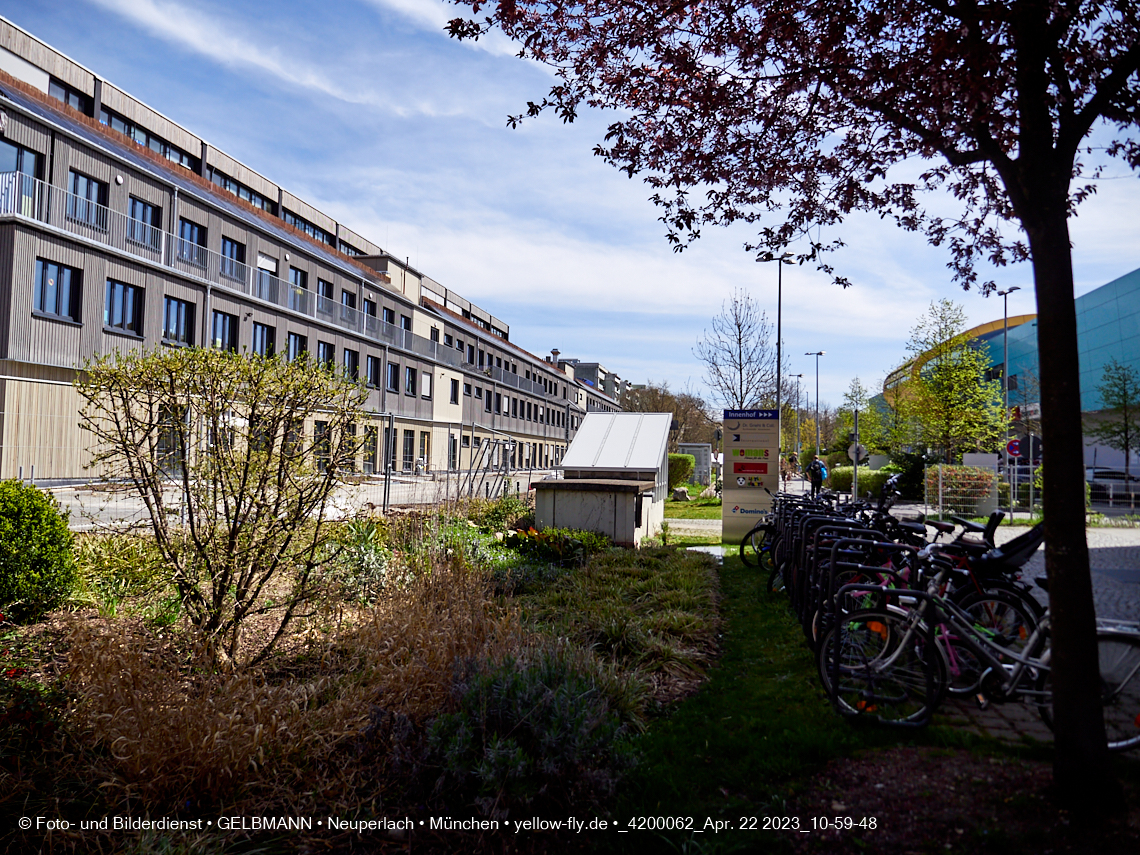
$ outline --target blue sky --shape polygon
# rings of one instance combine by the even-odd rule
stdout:
[[[3,15],[262,174],[509,323],[514,342],[538,355],[557,347],[564,356],[599,362],[633,382],[667,381],[672,388],[702,390],[702,368],[691,347],[737,284],[748,288],[774,318],[777,271],[744,253],[745,229],[709,230],[695,246],[678,255],[667,245],[648,189],[591,155],[610,120],[604,113],[586,113],[569,126],[550,115],[509,130],[504,120],[544,94],[553,79],[547,70],[514,57],[514,47],[499,35],[475,45],[449,40],[441,27],[461,12],[438,0],[344,0],[338,3],[189,0],[71,0],[55,3],[8,2]],[[872,217],[857,217],[835,232],[849,245],[830,260],[854,285],[845,291],[811,268],[784,267],[783,331],[792,370],[814,386],[814,361],[803,352],[819,350],[822,401],[837,404],[854,375],[871,387],[904,358],[908,331],[930,302],[946,296],[962,303],[976,324],[1002,317],[1001,298],[985,298],[951,284],[945,253]],[[1116,164],[1071,225],[1078,295],[1140,267],[1140,218],[1135,215],[1136,178]],[[1022,286],[1008,301],[1011,315],[1035,311],[1029,267],[998,270],[999,286]]]

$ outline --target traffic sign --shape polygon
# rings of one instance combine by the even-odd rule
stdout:
[[[853,444],[849,448],[847,453],[849,458],[855,462],[862,462],[867,458],[868,450],[866,446],[862,444]]]
[[[1021,441],[1018,439],[1012,439],[1006,444],[1006,449],[1008,456],[1016,458],[1021,456]]]

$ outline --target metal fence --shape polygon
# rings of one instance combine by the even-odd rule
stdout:
[[[987,516],[999,506],[999,483],[997,470],[980,467],[937,464],[926,467],[924,473],[924,501],[928,515],[948,516],[981,517]]]

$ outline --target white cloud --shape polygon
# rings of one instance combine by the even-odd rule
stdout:
[[[424,30],[443,35],[447,24],[451,19],[464,17],[470,14],[470,9],[464,6],[456,6],[441,0],[365,0],[369,5],[395,12]],[[466,40],[460,43],[495,55],[504,55],[517,56],[520,46],[506,37],[499,31],[495,30],[483,36],[477,41]]]

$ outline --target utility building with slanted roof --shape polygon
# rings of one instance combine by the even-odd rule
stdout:
[[[563,479],[536,482],[536,526],[589,530],[607,535],[618,545],[637,546],[643,537],[651,537],[660,532],[668,486],[668,463],[667,444],[672,415],[668,413],[589,413],[584,418],[562,462]]]

